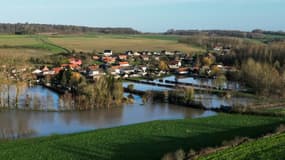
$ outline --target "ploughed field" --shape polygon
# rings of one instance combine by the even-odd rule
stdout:
[[[190,149],[198,150],[207,147],[220,146],[223,141],[234,139],[236,137],[244,137],[255,138],[271,131],[281,124],[285,122],[285,118],[275,117],[252,116],[240,115],[220,114],[212,117],[193,119],[155,121],[151,122],[120,127],[68,135],[56,135],[48,137],[10,141],[4,141],[0,143],[0,155],[1,159],[57,159],[61,160],[68,159],[98,159],[102,160],[115,159],[135,159],[142,160],[161,159],[164,154],[169,152],[173,152],[180,148],[186,151]]]

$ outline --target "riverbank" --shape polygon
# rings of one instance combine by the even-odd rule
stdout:
[[[67,159],[98,159],[102,160],[115,159],[136,159],[140,160],[149,159],[160,159],[165,153],[172,152],[180,148],[187,150],[192,149],[197,150],[208,147],[212,147],[222,145],[223,141],[230,140],[236,137],[244,137],[255,138],[271,131],[281,124],[285,122],[285,118],[275,117],[252,116],[240,115],[218,114],[220,115],[206,118],[176,120],[156,121],[145,123],[108,129],[103,129],[94,131],[68,135],[56,135],[48,137],[29,139],[25,139],[13,141],[3,141],[0,145],[0,157],[4,159],[58,159],[62,160]]]

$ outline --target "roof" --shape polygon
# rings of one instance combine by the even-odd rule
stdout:
[[[127,62],[119,62],[119,64],[130,64]]]
[[[104,50],[105,54],[107,52],[112,52],[112,50]]]
[[[99,66],[97,65],[91,65],[93,66],[88,66],[88,69],[91,70],[95,70],[99,68]]]
[[[183,71],[188,71],[190,69],[187,67],[184,67],[176,69],[180,72]]]
[[[55,73],[56,74],[57,74],[63,69],[61,67],[57,67],[52,69]]]

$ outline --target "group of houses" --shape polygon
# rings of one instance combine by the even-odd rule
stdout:
[[[112,50],[106,50],[100,54],[95,54],[91,57],[86,58],[90,58],[93,63],[91,64],[84,64],[82,59],[75,55],[71,57],[67,57],[69,63],[63,64],[59,66],[51,67],[44,66],[41,68],[35,69],[32,73],[37,75],[46,76],[52,76],[58,74],[62,70],[69,68],[84,75],[88,78],[92,78],[95,79],[103,75],[108,74],[114,75],[116,78],[141,77],[147,76],[150,74],[154,74],[154,76],[160,76],[165,73],[170,72],[176,74],[186,75],[190,73],[198,73],[201,68],[200,66],[195,65],[195,57],[189,56],[188,55],[178,51],[170,52],[167,51],[155,52],[144,51],[140,52],[127,51],[123,54],[113,54]],[[154,67],[152,65],[154,60],[155,61],[159,62],[167,57],[168,61],[166,61],[167,66],[167,70],[161,70],[158,66]],[[225,68],[221,65],[219,65],[220,68]]]

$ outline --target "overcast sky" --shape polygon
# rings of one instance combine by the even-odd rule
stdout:
[[[250,30],[258,28],[268,30],[285,30],[285,0],[99,0],[11,0],[5,1],[0,4],[0,22],[11,23],[24,22],[35,23],[58,24],[64,24],[81,25],[99,27],[131,27],[141,31],[152,32],[162,32],[172,28],[177,29],[225,29]]]

